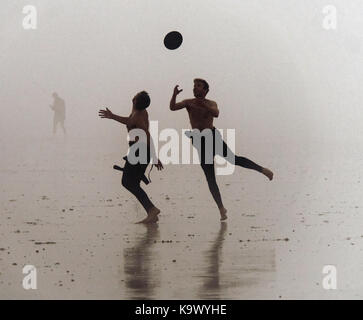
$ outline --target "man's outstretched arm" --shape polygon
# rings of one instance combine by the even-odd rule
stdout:
[[[127,124],[129,117],[124,117],[113,114],[107,107],[106,110],[99,110],[99,116],[102,118],[112,119],[123,124],[127,125]]]
[[[183,102],[176,103],[176,97],[179,93],[183,91],[181,88],[179,91],[178,86],[177,84],[174,89],[174,90],[170,103],[170,110],[174,111],[182,109],[186,107],[186,100],[181,101]]]

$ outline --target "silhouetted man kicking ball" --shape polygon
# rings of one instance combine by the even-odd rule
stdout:
[[[141,91],[132,100],[132,108],[130,116],[126,117],[119,116],[114,114],[107,108],[104,110],[99,110],[99,116],[102,118],[112,119],[126,125],[129,133],[133,129],[140,129],[145,132],[147,139],[146,144],[148,145],[140,145],[139,149],[143,146],[147,149],[147,158],[145,162],[141,161],[135,164],[129,161],[129,154],[126,158],[126,163],[123,169],[122,185],[135,196],[147,212],[147,217],[137,223],[154,223],[158,221],[158,215],[160,211],[151,201],[144,190],[140,186],[140,182],[144,176],[147,167],[150,161],[150,155],[155,153],[153,142],[149,132],[149,124],[148,113],[146,109],[150,104],[150,98],[146,91]],[[155,165],[159,171],[163,169],[162,164],[159,159]],[[130,147],[138,141],[138,137],[134,140],[129,142]]]
[[[205,98],[209,90],[209,84],[203,79],[194,79],[194,87],[193,91],[195,98],[193,99],[189,99],[176,103],[176,97],[182,90],[178,90],[178,84],[175,88],[170,103],[170,110],[174,111],[179,110],[184,108],[188,111],[190,122],[192,129],[197,129],[201,131],[205,129],[211,129],[213,140],[213,144],[209,144],[206,143],[205,137],[201,137],[200,143],[196,144],[194,140],[195,137],[192,137],[193,146],[196,147],[200,158],[200,163],[206,177],[210,191],[219,209],[221,217],[221,221],[227,219],[227,211],[223,204],[218,186],[216,181],[214,165],[214,156],[218,154],[223,157],[227,150],[232,153],[232,157],[226,157],[227,161],[233,160],[234,164],[246,168],[252,169],[262,173],[271,180],[273,179],[273,174],[271,170],[260,166],[249,159],[239,156],[234,155],[223,140],[216,143],[216,139],[222,139],[222,137],[213,125],[214,118],[219,116],[219,110],[216,102]],[[206,156],[208,152],[212,152],[212,161],[208,161]],[[219,143],[224,146],[222,151],[214,147]],[[213,150],[209,150],[211,145],[212,145]]]

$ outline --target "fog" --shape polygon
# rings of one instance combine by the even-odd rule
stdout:
[[[0,96],[3,113],[1,119],[1,135],[3,140],[20,138],[25,135],[48,135],[52,117],[48,107],[51,102],[51,94],[55,91],[66,101],[68,134],[85,136],[100,135],[111,138],[110,124],[97,119],[97,110],[102,106],[109,106],[116,114],[129,115],[132,95],[141,90],[147,90],[153,99],[149,111],[151,120],[158,120],[161,127],[188,128],[186,112],[169,112],[168,105],[174,84],[179,84],[184,90],[179,99],[191,97],[193,77],[204,77],[210,84],[209,98],[217,101],[221,114],[215,125],[222,128],[235,128],[241,145],[251,146],[257,141],[269,141],[279,153],[279,147],[298,144],[306,147],[314,141],[356,143],[360,141],[361,129],[359,106],[363,92],[359,89],[362,82],[362,38],[359,14],[363,6],[359,1],[336,1],[338,23],[336,31],[322,28],[324,0],[305,3],[298,1],[203,1],[182,1],[174,4],[169,1],[74,1],[32,1],[38,12],[38,26],[36,30],[24,30],[22,25],[24,1],[2,1],[0,14],[1,90]],[[175,29],[182,33],[184,41],[179,49],[171,51],[162,46],[164,34]]]
[[[242,203],[231,204],[232,209],[258,211],[261,224],[270,223],[270,213],[280,240],[290,236],[291,229],[301,222],[300,211],[307,214],[332,208],[332,198],[348,204],[341,211],[351,214],[361,195],[359,182],[363,173],[360,164],[363,145],[363,133],[361,105],[363,98],[363,46],[362,19],[363,3],[359,0],[310,1],[290,0],[201,0],[163,1],[69,0],[45,1],[2,0],[0,7],[0,103],[1,107],[0,132],[3,212],[19,213],[19,221],[23,222],[22,210],[26,207],[33,218],[38,218],[35,199],[49,191],[60,204],[53,204],[48,211],[43,208],[51,221],[52,210],[62,209],[65,203],[91,202],[94,230],[98,229],[95,195],[101,193],[104,198],[121,193],[123,203],[132,196],[124,190],[120,191],[120,181],[111,170],[112,164],[119,162],[127,147],[125,127],[114,121],[98,118],[98,109],[108,107],[116,114],[128,116],[131,110],[131,100],[138,91],[146,90],[150,95],[149,119],[159,121],[159,128],[190,128],[186,110],[174,112],[169,110],[169,103],[175,84],[184,90],[176,100],[192,98],[193,78],[204,78],[209,82],[210,90],[207,97],[217,102],[220,112],[214,126],[223,129],[232,128],[236,130],[236,152],[272,169],[276,175],[272,185],[246,170],[223,180],[236,185],[228,197],[236,199],[241,195],[240,187],[245,186]],[[184,172],[179,166],[171,167],[152,184],[154,199],[164,192],[177,201],[169,209],[178,211],[187,201],[191,211],[208,213],[213,204],[205,184],[200,168]],[[61,127],[53,137],[53,112],[49,107],[53,102],[54,91],[65,101],[67,134],[64,138]],[[323,29],[323,7],[332,3],[337,8],[337,29],[329,30]],[[23,7],[30,4],[37,8],[37,29],[24,30],[22,23],[24,18]],[[175,29],[183,35],[183,44],[177,50],[167,50],[163,43],[164,36]],[[281,287],[300,277],[269,265],[269,272],[280,274]],[[309,229],[310,243],[295,254],[302,257],[309,253],[322,231]],[[184,177],[193,192],[201,192],[202,204],[184,199]],[[339,218],[324,232],[329,241],[340,232]],[[30,197],[18,208],[12,208],[8,202],[29,191]],[[340,247],[330,262],[345,260],[340,254],[351,254]],[[86,224],[79,228],[70,223],[75,233],[88,236]],[[292,236],[304,238],[307,233],[303,224]],[[349,235],[362,222],[357,220],[345,229]],[[324,255],[315,252],[314,260],[325,264]],[[287,248],[275,254],[288,260]],[[174,229],[183,230],[185,219],[178,215],[181,224]],[[302,197],[315,191],[313,201]],[[222,193],[230,192],[226,183],[221,188]],[[170,187],[176,181],[181,181],[176,190]],[[301,296],[301,292],[291,292],[290,297]],[[12,230],[18,227],[14,221],[10,221]],[[281,211],[292,215],[280,217]],[[219,235],[218,230],[211,230],[212,234]],[[3,229],[4,240],[8,231]],[[10,245],[18,246],[15,239]],[[76,297],[88,296],[83,292]],[[48,232],[41,229],[39,235]],[[236,248],[227,242],[227,247]]]

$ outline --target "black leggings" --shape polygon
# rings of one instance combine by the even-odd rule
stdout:
[[[199,155],[201,166],[206,177],[208,184],[209,189],[218,207],[222,209],[223,205],[219,189],[216,181],[214,163],[214,156],[217,154],[225,158],[229,162],[242,167],[262,172],[262,167],[250,160],[244,157],[236,156],[229,148],[222,138],[219,132],[214,128],[212,129],[213,139],[213,144],[212,163],[207,163],[211,161],[206,161],[206,149],[205,137],[201,136],[201,142],[200,147],[198,146],[196,147]],[[223,150],[219,150],[215,148],[216,143],[216,139],[220,139],[217,143],[217,146],[220,142],[223,146]],[[193,137],[192,138],[193,146],[196,146]]]
[[[122,185],[135,196],[147,212],[154,206],[145,191],[140,187],[140,183],[144,175],[149,162],[150,162],[150,151],[151,150],[147,149],[147,163],[145,164],[140,163],[132,164],[128,161],[127,156],[123,158],[127,161],[126,162],[124,168],[123,167]],[[135,142],[129,142],[130,147]],[[138,151],[136,151],[136,155],[139,156]]]
[[[148,164],[141,164],[139,163],[134,165],[126,160],[126,163],[123,170],[122,185],[135,196],[142,205],[147,212],[154,206],[146,193],[140,186],[141,179],[145,173]]]

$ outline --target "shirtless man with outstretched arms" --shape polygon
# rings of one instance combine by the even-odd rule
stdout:
[[[216,102],[205,98],[209,90],[209,84],[203,79],[194,79],[194,85],[193,92],[195,98],[184,100],[178,103],[176,101],[176,97],[182,90],[176,85],[170,102],[170,110],[174,111],[186,108],[188,113],[192,129],[197,129],[201,131],[205,129],[210,129],[213,137],[213,146],[216,139],[223,139],[213,125],[213,119],[219,116],[219,110]],[[218,151],[213,147],[213,150],[208,150],[205,140],[201,140],[201,144],[197,146],[198,151],[202,168],[207,180],[210,191],[220,211],[221,220],[227,219],[227,211],[223,204],[218,186],[216,180],[214,166],[214,157]],[[234,164],[246,168],[255,170],[265,175],[271,180],[273,179],[273,172],[266,168],[262,167],[245,157],[237,156],[232,153],[233,157],[229,159],[227,156],[227,161],[233,160]],[[212,152],[213,160],[212,164],[207,162],[205,155],[205,151]],[[223,145],[223,153],[225,153],[227,149],[231,152],[225,142],[221,141]],[[192,137],[192,144],[196,147],[193,139]],[[224,156],[222,153],[218,155]]]
[[[112,119],[126,125],[129,133],[133,129],[140,129],[145,132],[147,139],[147,152],[148,154],[147,161],[134,164],[130,163],[126,157],[126,163],[123,170],[122,185],[134,195],[142,205],[146,211],[147,217],[138,223],[153,223],[158,221],[158,215],[160,211],[151,201],[144,190],[140,186],[140,182],[145,173],[147,167],[150,160],[150,154],[155,155],[155,152],[153,142],[149,132],[149,122],[148,113],[146,109],[150,104],[150,96],[144,91],[143,91],[136,94],[132,100],[132,108],[131,113],[128,117],[124,117],[114,114],[107,108],[104,110],[99,110],[99,116],[102,118]],[[163,170],[163,165],[158,159],[155,164],[158,170]],[[136,141],[130,141],[128,145],[132,146],[138,140],[136,136]]]

